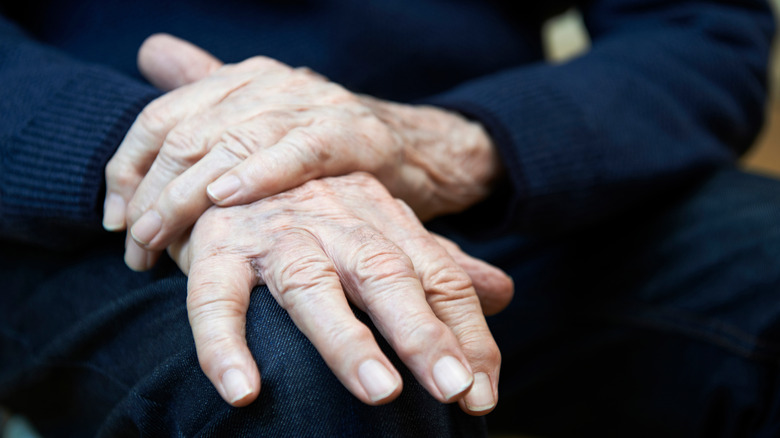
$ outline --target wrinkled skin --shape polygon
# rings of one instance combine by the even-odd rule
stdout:
[[[500,356],[482,315],[496,313],[508,304],[513,292],[512,280],[499,270],[465,254],[452,242],[427,232],[418,219],[463,209],[486,196],[500,171],[491,143],[479,125],[438,109],[399,105],[353,94],[310,71],[291,68],[262,56],[228,67],[193,45],[161,34],[146,41],[139,53],[139,66],[149,81],[170,92],[153,102],[141,113],[106,169],[107,183],[104,224],[110,230],[129,228],[125,260],[132,269],[148,269],[165,247],[189,277],[187,307],[202,368],[225,400],[237,407],[253,402],[260,390],[260,375],[244,340],[245,318],[251,287],[265,283],[345,386],[364,403],[379,404],[393,400],[401,391],[400,375],[379,349],[368,328],[355,319],[348,307],[348,301],[365,311],[423,386],[441,402],[458,401],[466,412],[480,416],[496,406]]]
[[[357,397],[368,404],[380,404],[395,398],[401,391],[400,375],[379,348],[369,329],[356,319],[348,305],[348,300],[367,313],[385,338],[426,389],[441,402],[459,400],[465,412],[483,414],[495,407],[501,355],[490,333],[471,278],[439,242],[444,238],[433,236],[424,229],[409,207],[389,194],[372,176],[361,173],[309,181],[298,188],[243,206],[208,209],[197,222],[190,237],[174,244],[169,252],[188,275],[188,311],[202,368],[226,400],[240,406],[256,398],[261,379],[244,339],[245,316],[252,286],[265,283],[279,304],[286,309],[298,327],[309,338],[341,382]],[[478,286],[497,311],[511,299],[511,281],[495,268],[473,259],[469,262],[488,282]],[[239,370],[247,379],[237,390],[222,378],[230,370]],[[450,248],[462,261],[469,258],[449,242]],[[381,371],[369,371],[379,364]]]
[[[355,94],[305,68],[295,69],[267,57],[255,57],[234,65],[224,65],[203,50],[169,36],[151,37],[139,50],[140,69],[154,84],[177,88],[150,103],[139,116],[106,168],[107,188],[104,223],[108,229],[117,230],[126,226],[131,230],[126,261],[135,270],[149,269],[158,253],[192,225],[204,210],[214,203],[221,206],[240,205],[293,188],[309,180],[361,171],[373,174],[397,197],[406,201],[422,220],[462,210],[484,198],[501,170],[494,147],[481,126],[453,113],[435,108],[397,104]]]

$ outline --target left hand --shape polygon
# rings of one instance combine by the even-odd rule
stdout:
[[[465,412],[480,416],[492,410],[498,399],[500,354],[482,314],[499,312],[512,299],[512,281],[498,269],[472,259],[444,238],[433,238],[404,203],[396,200],[370,175],[360,173],[314,180],[296,188],[250,204],[228,208],[211,207],[198,220],[190,235],[171,245],[169,252],[189,278],[187,305],[200,365],[225,400],[237,407],[252,402],[260,390],[260,374],[245,341],[245,316],[252,287],[264,283],[348,390],[367,404],[383,404],[398,396],[402,385],[399,373],[378,346],[369,329],[356,319],[346,300],[365,311],[402,360],[431,395],[442,402],[458,401]]]
[[[306,69],[295,69],[266,57],[255,57],[234,65],[225,65],[197,47],[169,36],[151,36],[139,51],[139,68],[150,81],[165,89],[177,88],[149,104],[135,122],[106,168],[107,190],[104,225],[111,230],[130,228],[126,260],[133,269],[147,269],[153,264],[156,255],[192,224],[213,203],[222,206],[244,204],[291,189],[313,179],[362,171],[371,173],[385,185],[395,197],[402,198],[423,221],[441,214],[460,211],[486,197],[501,168],[493,144],[481,126],[456,114],[439,109],[391,103],[353,93]]]

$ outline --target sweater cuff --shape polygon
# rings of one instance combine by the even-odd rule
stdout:
[[[572,189],[567,175],[577,175],[579,180],[596,180],[597,167],[590,163],[566,158],[573,156],[589,156],[588,151],[577,150],[584,140],[593,136],[592,127],[574,101],[549,84],[554,83],[549,77],[552,72],[550,66],[539,64],[531,67],[500,73],[466,84],[442,94],[426,99],[423,103],[456,111],[483,124],[498,150],[506,171],[506,179],[491,197],[453,220],[473,230],[473,220],[477,219],[491,235],[500,235],[510,229],[532,229],[539,218],[533,218],[546,199]],[[544,214],[549,216],[552,205],[544,205]],[[492,217],[490,224],[484,224],[486,217]]]
[[[161,93],[153,87],[132,81],[116,73],[96,68],[82,69],[40,107],[35,116],[20,130],[11,143],[13,148],[5,157],[2,191],[2,210],[8,219],[17,224],[27,223],[29,230],[16,230],[25,234],[33,233],[46,223],[69,224],[79,228],[93,228],[100,223],[105,166],[137,115],[148,102]]]

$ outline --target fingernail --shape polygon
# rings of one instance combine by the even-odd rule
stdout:
[[[225,372],[222,377],[222,385],[228,399],[231,404],[236,402],[246,397],[252,393],[252,389],[247,378],[244,373],[237,369],[233,368]]]
[[[436,384],[445,399],[449,400],[460,394],[471,386],[473,381],[473,377],[465,367],[455,358],[451,356],[445,356],[437,361],[433,368],[433,377]]]
[[[474,382],[471,388],[464,398],[467,408],[473,412],[480,412],[492,409],[496,403],[493,397],[493,390],[489,376],[483,372],[474,373]]]
[[[228,175],[220,178],[207,186],[207,191],[210,197],[217,201],[222,201],[235,193],[240,188],[241,182],[239,178],[234,175]]]
[[[159,232],[162,226],[162,220],[159,214],[155,210],[151,210],[142,215],[140,218],[131,229],[131,234],[134,240],[145,245],[149,244]]]
[[[141,248],[136,244],[131,241],[127,243],[124,259],[127,266],[136,271],[143,271],[148,269],[149,259],[147,251]]]
[[[375,402],[385,399],[397,389],[400,383],[386,367],[378,361],[373,359],[369,359],[361,364],[358,370],[358,378],[364,388],[372,401]]]
[[[103,227],[109,231],[115,231],[124,228],[125,222],[125,208],[126,208],[124,200],[120,195],[111,192],[107,197],[104,203],[104,210]]]

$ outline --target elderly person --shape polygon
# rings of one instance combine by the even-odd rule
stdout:
[[[509,7],[509,2],[247,3],[159,1],[121,4],[82,0],[52,6],[5,4],[0,45],[5,120],[2,124],[2,267],[8,286],[0,301],[0,401],[29,415],[45,434],[257,435],[452,435],[484,433],[483,414],[495,427],[550,435],[597,430],[620,435],[767,432],[774,422],[777,298],[777,183],[734,171],[732,158],[750,144],[760,125],[772,20],[763,1],[715,2],[604,0]],[[594,46],[584,57],[559,66],[542,63],[539,30],[544,19],[567,6],[581,6]],[[511,305],[488,323],[483,316],[506,308],[513,284],[504,273],[467,252],[510,273],[518,287]],[[108,231],[128,230],[124,242],[99,232],[99,218]]]

